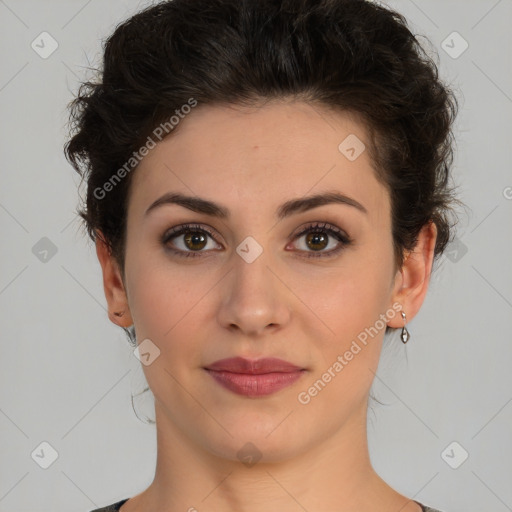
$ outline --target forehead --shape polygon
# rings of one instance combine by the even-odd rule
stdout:
[[[253,206],[258,210],[283,203],[286,199],[317,193],[326,190],[337,190],[358,200],[379,215],[389,206],[387,194],[383,186],[378,182],[367,149],[369,142],[364,124],[355,116],[346,112],[335,112],[324,107],[300,102],[271,102],[259,107],[243,107],[232,105],[209,105],[199,106],[181,120],[177,130],[157,144],[143,159],[136,170],[131,187],[130,208],[138,217],[158,197],[167,192],[176,192],[208,198],[226,205],[231,211]]]

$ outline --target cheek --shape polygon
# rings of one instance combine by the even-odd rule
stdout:
[[[146,254],[132,255],[131,265],[127,271],[129,278],[129,302],[136,328],[138,341],[149,339],[160,349],[160,357],[151,365],[143,368],[150,387],[155,383],[155,391],[164,382],[167,388],[170,376],[166,374],[160,375],[165,368],[180,380],[187,371],[187,365],[183,364],[185,360],[190,365],[200,365],[204,360],[204,347],[198,341],[205,338],[206,323],[212,322],[213,313],[208,298],[208,292],[218,286],[219,277],[203,270],[199,272],[192,267],[181,268],[161,256],[151,258],[149,250]]]
[[[194,273],[181,271],[178,265],[173,265],[158,248],[152,246],[144,239],[127,245],[126,271],[128,284],[128,298],[133,319],[137,327],[137,334],[141,336],[158,339],[162,341],[174,331],[181,318],[185,317],[198,302],[201,296],[200,278],[194,278]]]
[[[203,289],[198,289],[195,282],[176,276],[169,276],[155,269],[139,274],[138,283],[133,286],[130,308],[134,310],[134,320],[137,326],[137,333],[146,337],[153,338],[163,345],[167,344],[174,338],[188,325],[188,336],[191,334],[189,322],[192,316],[201,310],[201,298],[204,293]]]
[[[325,322],[325,334],[326,338],[338,339],[356,336],[361,330],[372,325],[387,308],[391,291],[391,277],[392,267],[388,257],[375,260],[370,253],[368,257],[359,251],[352,255],[350,260],[345,262],[331,273],[322,275],[317,274],[313,280],[303,281],[300,287],[295,288],[298,294],[317,317]]]
[[[141,261],[140,265],[135,265],[131,268],[130,307],[135,324],[139,343],[147,338],[159,348],[159,355],[151,364],[142,366],[145,377],[156,399],[165,402],[169,401],[177,406],[189,407],[180,384],[186,382],[192,365],[201,361],[201,346],[194,342],[194,336],[202,332],[196,316],[201,313],[202,304],[201,298],[206,292],[207,283],[189,273],[178,272],[169,265],[163,268],[161,262]],[[191,388],[190,382],[186,388]]]
[[[337,375],[346,377],[334,379],[339,382],[347,378],[347,382],[360,379],[363,387],[371,382],[373,375],[368,369],[377,367],[386,326],[386,313],[391,293],[392,251],[391,245],[380,241],[381,246],[375,241],[371,248],[369,242],[346,258],[340,266],[334,269],[332,274],[323,276],[318,280],[311,280],[308,287],[302,285],[298,295],[306,298],[305,302],[317,318],[315,333],[310,332],[311,339],[316,340],[317,360],[323,362],[315,370],[315,376],[322,374],[336,363],[338,356],[344,356],[348,364]]]
[[[328,327],[318,327],[317,333],[309,332],[310,339],[315,340],[312,358],[315,362],[311,376],[302,388],[303,400],[311,402],[311,414],[316,410],[321,417],[325,417],[325,411],[335,406],[336,411],[329,420],[334,428],[342,416],[355,409],[366,400],[378,366],[386,324],[380,315],[386,312],[385,294],[376,287],[373,273],[363,279],[353,276],[339,282],[334,286],[330,285],[331,292],[327,298],[324,293],[322,302],[320,294],[314,298],[312,308]]]

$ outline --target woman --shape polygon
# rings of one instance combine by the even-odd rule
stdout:
[[[340,511],[436,512],[432,508],[400,494],[380,478],[370,464],[365,415],[385,333],[397,333],[405,344],[410,337],[406,324],[418,313],[427,293],[433,262],[445,250],[453,228],[448,214],[456,200],[448,182],[453,149],[451,127],[458,106],[454,95],[438,78],[436,65],[426,56],[400,14],[365,0],[174,0],[152,6],[118,26],[106,43],[102,78],[83,85],[71,108],[75,129],[65,152],[87,183],[86,205],[80,212],[98,252],[110,320],[126,330],[136,345],[155,404],[158,451],[154,481],[144,492],[96,511]]]

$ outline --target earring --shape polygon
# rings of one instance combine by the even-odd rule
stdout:
[[[113,314],[118,317],[122,317],[125,313],[125,311],[121,311],[123,312],[114,312]]]
[[[406,322],[406,316],[404,312],[402,310],[401,314],[404,321],[404,325],[401,332],[401,338],[403,343],[406,344],[408,341],[410,337],[410,333],[408,331],[405,326]]]
[[[133,347],[137,347],[137,336],[136,336],[134,324],[126,328],[124,326],[123,328],[127,336],[129,344],[133,346]]]

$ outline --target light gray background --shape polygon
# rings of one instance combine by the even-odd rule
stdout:
[[[0,393],[0,511],[84,512],[139,493],[152,481],[156,452],[154,426],[143,424],[132,411],[130,394],[141,391],[145,384],[139,361],[134,357],[122,331],[107,319],[100,270],[92,244],[86,238],[75,215],[78,178],[62,156],[67,120],[66,105],[80,80],[91,77],[86,68],[100,63],[100,40],[110,34],[116,24],[148,3],[131,0],[4,0],[0,0],[0,116],[1,181],[0,190],[0,318],[1,322]],[[512,175],[511,171],[512,101],[512,0],[440,1],[399,0],[387,3],[406,15],[415,33],[426,34],[439,54],[441,76],[456,89],[461,105],[455,132],[458,142],[454,170],[454,181],[460,185],[460,197],[470,208],[468,216],[462,212],[457,241],[437,268],[422,312],[408,325],[413,338],[404,347],[398,337],[387,339],[373,392],[386,406],[373,405],[369,415],[369,440],[372,460],[378,473],[400,492],[447,512],[512,511],[512,371],[512,267]],[[467,460],[455,470],[444,461],[441,453],[455,440],[470,454]],[[44,60],[30,46],[43,30],[49,32],[60,46]],[[470,44],[463,54],[454,59],[442,49],[442,42],[455,30]],[[31,456],[43,441],[50,443],[59,456],[48,469],[42,469]],[[43,236],[50,239],[58,251],[42,262],[31,249]],[[136,406],[140,415],[152,413],[151,395]],[[454,461],[461,456],[461,447],[449,453]],[[195,507],[201,510],[201,496]]]

